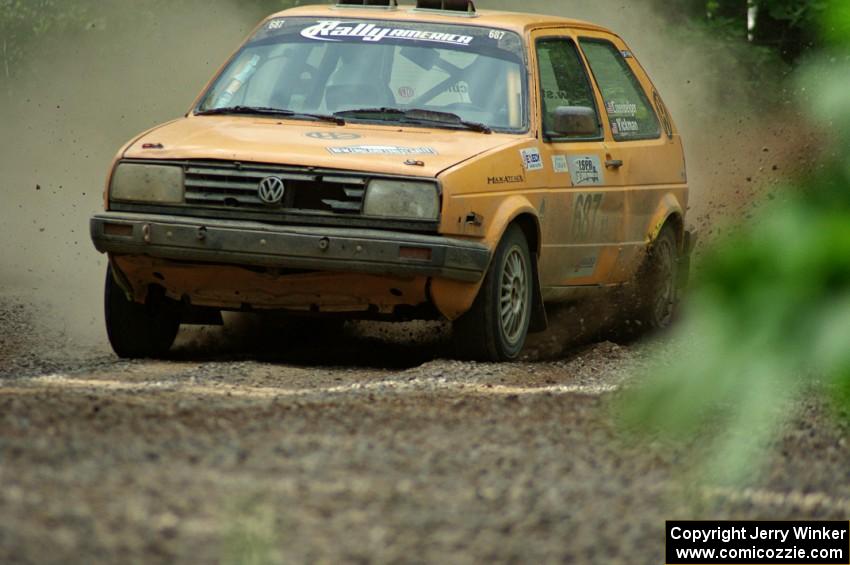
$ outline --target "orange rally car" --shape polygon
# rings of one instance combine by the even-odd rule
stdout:
[[[688,190],[682,142],[664,102],[628,46],[614,33],[593,24],[548,16],[475,10],[470,0],[420,0],[415,7],[397,6],[394,0],[348,0],[335,5],[295,8],[268,17],[224,66],[183,117],[142,134],[119,150],[104,193],[106,211],[90,220],[95,248],[110,255],[106,292],[106,325],[113,349],[122,357],[156,357],[168,352],[181,324],[218,322],[223,310],[387,320],[440,319],[452,321],[459,356],[482,360],[513,360],[519,355],[529,333],[546,329],[546,304],[580,298],[592,291],[620,286],[637,289],[625,306],[648,329],[669,324],[694,238],[685,230]]]

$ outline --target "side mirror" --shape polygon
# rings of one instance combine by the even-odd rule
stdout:
[[[583,136],[588,137],[598,135],[600,129],[597,115],[594,109],[589,107],[577,106],[561,106],[556,109],[554,118],[553,129],[555,134],[567,137],[579,137]]]

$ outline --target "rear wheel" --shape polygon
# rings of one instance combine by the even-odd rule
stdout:
[[[106,280],[105,297],[105,313],[107,333],[113,350],[119,357],[128,359],[149,358],[157,358],[165,356],[173,344],[180,326],[180,315],[176,305],[164,298],[160,301],[151,301],[147,304],[140,304],[130,301],[115,280],[112,269],[108,268]]]
[[[657,330],[664,329],[670,326],[674,318],[679,298],[678,247],[676,234],[673,228],[667,224],[662,230],[652,247],[639,275],[637,303],[637,319],[646,330]]]
[[[531,316],[533,285],[532,261],[527,240],[518,225],[512,225],[507,231],[496,252],[479,294],[470,310],[454,323],[453,340],[459,357],[483,361],[510,361],[518,358],[526,342]]]

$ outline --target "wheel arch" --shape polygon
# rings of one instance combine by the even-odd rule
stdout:
[[[542,243],[542,232],[539,214],[535,206],[524,195],[515,195],[507,198],[501,203],[489,224],[486,237],[488,244],[495,250],[512,224],[517,223],[523,231],[528,239],[530,249],[534,255],[539,256]]]
[[[512,224],[517,224],[524,233],[529,245],[529,248],[533,255],[540,256],[542,244],[542,233],[538,217],[526,211],[519,214],[513,218],[504,231]]]
[[[652,218],[649,231],[647,235],[647,241],[648,247],[652,246],[659,236],[664,228],[669,225],[673,228],[676,235],[678,248],[681,253],[685,244],[685,224],[684,219],[685,213],[677,198],[671,194],[667,194],[661,200],[657,209]]]
[[[493,250],[497,249],[507,231],[512,225],[517,224],[526,236],[533,264],[534,287],[532,307],[532,316],[529,331],[536,334],[549,328],[540,283],[538,263],[542,247],[542,231],[538,211],[525,197],[515,196],[509,198],[502,204],[490,225],[488,232],[487,241]],[[454,320],[470,309],[481,288],[483,279],[474,284],[438,279],[432,279],[430,294],[437,308],[448,320]]]

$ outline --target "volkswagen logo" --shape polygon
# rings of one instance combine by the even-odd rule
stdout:
[[[285,186],[283,180],[277,177],[267,177],[260,182],[258,189],[258,195],[262,202],[270,206],[279,205],[283,199],[285,191]]]
[[[312,132],[305,134],[308,138],[316,139],[333,141],[350,140],[359,139],[361,136],[357,134],[351,133],[329,132]]]

